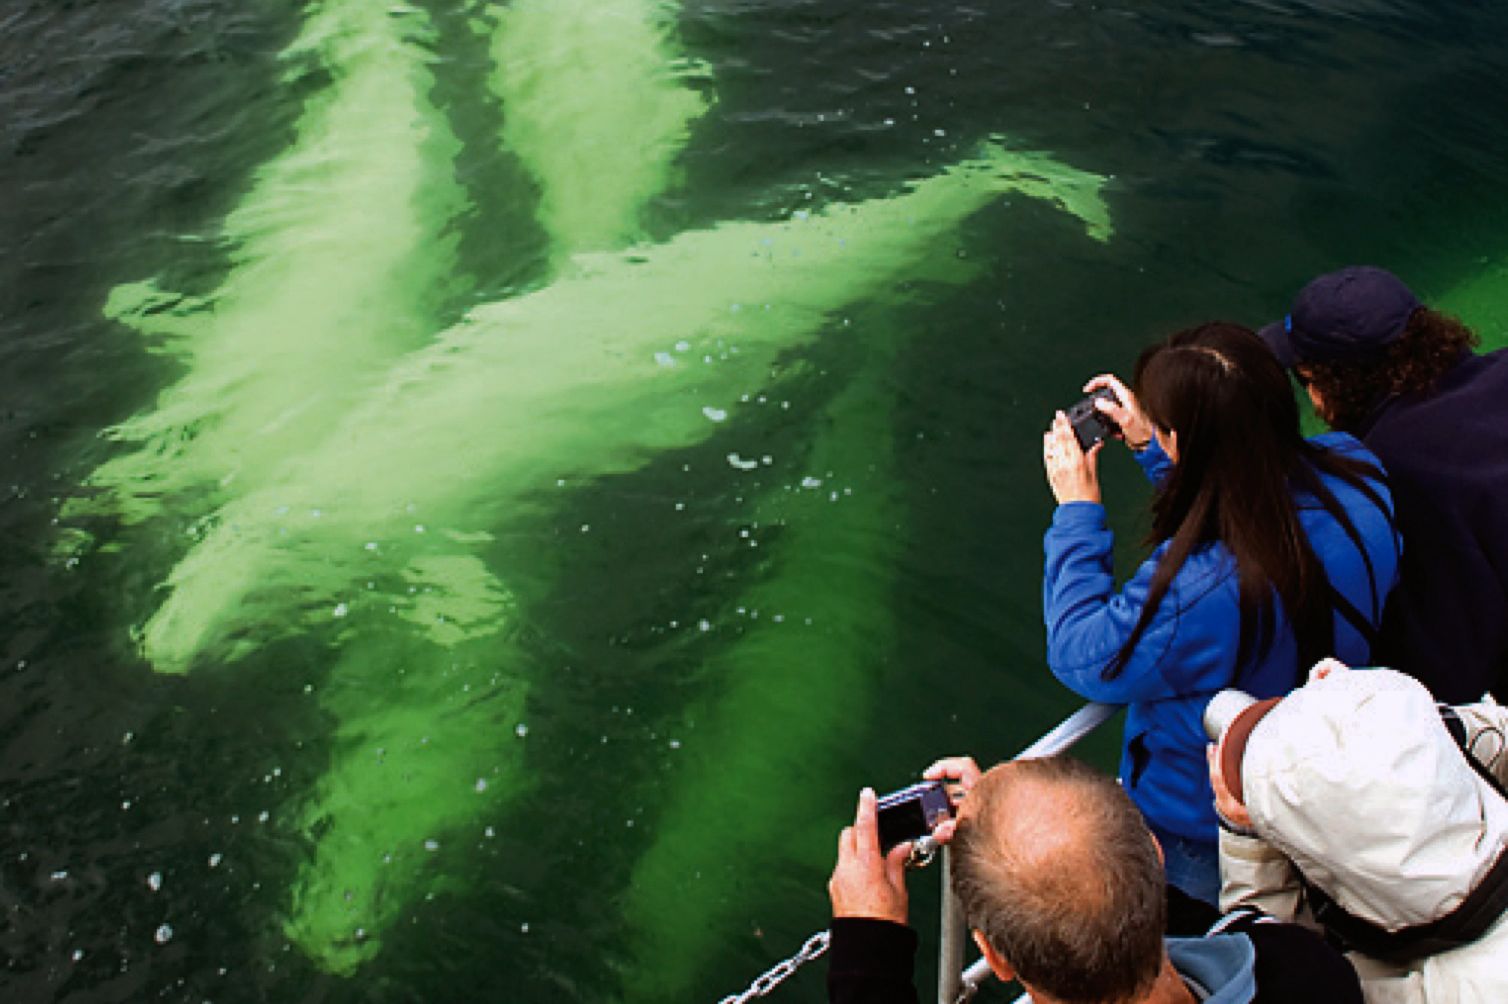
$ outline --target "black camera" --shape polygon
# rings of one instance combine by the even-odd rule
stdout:
[[[1119,404],[1119,399],[1109,387],[1101,387],[1082,399],[1070,408],[1066,414],[1082,450],[1087,452],[1095,445],[1119,431],[1117,424],[1106,415],[1095,407],[1095,401],[1101,399]]]
[[[930,834],[935,827],[953,814],[951,801],[943,783],[938,781],[925,781],[886,795],[879,799],[877,809],[879,837],[882,852],[887,852],[897,844]]]

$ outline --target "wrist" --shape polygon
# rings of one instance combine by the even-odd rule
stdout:
[[[1216,812],[1218,823],[1221,829],[1236,836],[1247,838],[1260,838],[1259,834],[1248,824],[1239,823],[1231,819],[1217,807]]]

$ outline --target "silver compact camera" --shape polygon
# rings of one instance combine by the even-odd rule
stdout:
[[[886,852],[901,842],[918,839],[931,833],[936,826],[953,815],[952,804],[944,784],[939,781],[925,781],[881,797],[876,808],[881,849]]]

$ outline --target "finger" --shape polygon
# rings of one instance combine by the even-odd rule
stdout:
[[[877,819],[877,798],[873,789],[866,787],[860,793],[854,826],[854,851],[862,857],[878,856],[880,852]]]
[[[851,858],[854,854],[855,840],[853,827],[843,827],[838,837],[838,859],[840,863]]]
[[[1217,803],[1221,803],[1230,797],[1229,792],[1220,767],[1219,750],[1216,744],[1212,743],[1207,745],[1207,760],[1211,785],[1215,795]]]
[[[1067,416],[1060,410],[1055,417],[1051,433],[1055,446],[1064,449],[1070,446],[1078,450],[1077,438]]]
[[[943,821],[936,826],[932,832],[933,839],[939,844],[947,844],[952,840],[957,826],[957,820],[952,817]]]
[[[1131,411],[1118,402],[1113,402],[1102,398],[1098,398],[1094,400],[1094,408],[1100,413],[1110,418],[1118,427],[1125,424],[1131,419]]]
[[[1120,395],[1120,391],[1124,389],[1124,384],[1112,373],[1101,373],[1092,378],[1083,386],[1083,392],[1087,394],[1099,389],[1108,387]]]
[[[967,755],[958,755],[937,760],[923,772],[923,777],[932,780],[945,780],[956,781],[965,789],[971,787],[979,779],[981,772],[974,758]]]
[[[929,766],[922,774],[924,779],[935,780],[957,780],[962,778],[973,764],[972,758],[965,756],[953,756],[939,759]]]
[[[885,874],[890,885],[900,889],[905,889],[905,870],[912,851],[913,842],[905,841],[891,849],[885,860]]]

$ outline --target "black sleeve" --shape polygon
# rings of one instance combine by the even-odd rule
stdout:
[[[1364,1004],[1358,976],[1348,960],[1317,933],[1296,924],[1262,922],[1258,923],[1238,923],[1225,930],[1247,934],[1253,944],[1256,954],[1254,972],[1258,988],[1253,1004]]]
[[[883,920],[864,918],[834,918],[831,927],[831,940],[829,949],[828,994],[830,1004],[917,1004],[918,998],[914,985],[914,961],[918,940],[916,933],[906,926]]]

